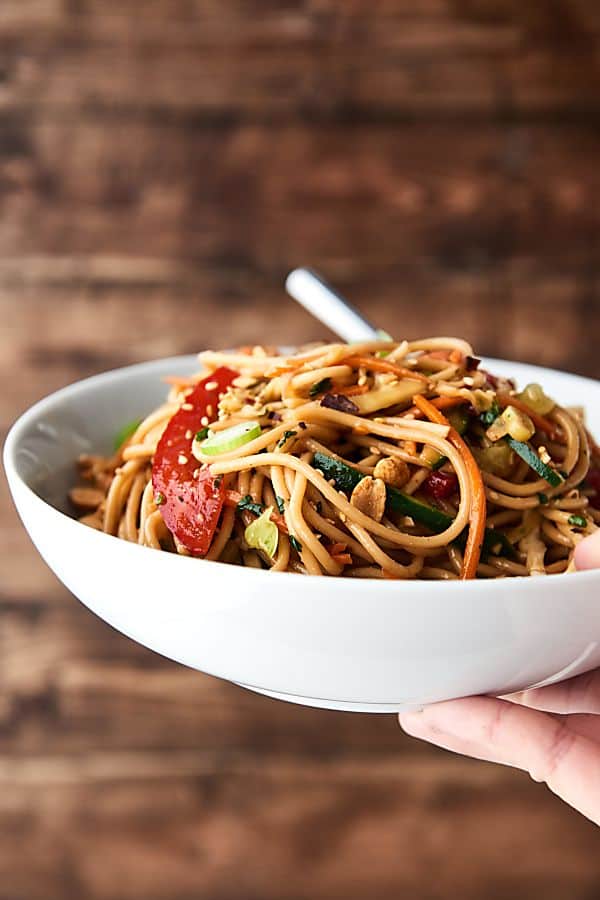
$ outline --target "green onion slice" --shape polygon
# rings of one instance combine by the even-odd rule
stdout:
[[[507,442],[517,455],[527,463],[538,475],[549,483],[553,487],[558,487],[563,484],[564,479],[560,474],[542,461],[539,456],[536,450],[527,443],[516,440],[511,437],[506,437]]]
[[[262,551],[267,554],[269,558],[273,558],[277,550],[279,533],[277,526],[269,519],[274,507],[268,507],[256,520],[246,527],[244,534],[246,542],[250,548]]]
[[[210,455],[217,455],[231,451],[257,438],[261,435],[261,428],[258,422],[249,421],[237,424],[221,431],[209,435],[200,445],[200,449],[203,454]]]
[[[114,447],[115,451],[119,450],[124,443],[133,435],[141,423],[142,420],[136,420],[126,424],[119,430],[114,439]]]

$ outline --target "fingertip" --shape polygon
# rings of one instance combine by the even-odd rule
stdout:
[[[419,708],[403,711],[398,714],[398,721],[401,728],[408,734],[414,736],[423,734],[424,718],[424,707]]]
[[[600,530],[585,538],[577,546],[575,550],[574,559],[577,570],[587,570],[600,567]]]

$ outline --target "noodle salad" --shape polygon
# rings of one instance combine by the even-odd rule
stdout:
[[[307,347],[287,356],[262,347],[199,354],[201,372],[189,378],[171,378],[167,401],[139,423],[132,423],[118,436],[112,457],[82,456],[78,464],[83,483],[69,493],[82,522],[107,533],[154,549],[273,571],[353,577],[446,579],[554,574],[572,570],[574,547],[600,523],[600,451],[585,427],[582,410],[562,408],[535,383],[518,392],[515,383],[486,371],[466,341],[446,336],[413,341],[380,340],[356,344],[333,343]]]

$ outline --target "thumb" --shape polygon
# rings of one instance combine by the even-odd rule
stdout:
[[[600,568],[600,529],[597,532],[581,541],[576,548],[574,557],[577,570],[583,570],[596,568]]]

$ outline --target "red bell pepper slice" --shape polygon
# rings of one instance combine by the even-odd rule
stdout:
[[[177,539],[192,555],[203,556],[209,551],[225,498],[225,488],[221,479],[215,478],[208,467],[200,469],[200,464],[193,456],[191,450],[193,437],[202,426],[201,420],[206,416],[211,421],[215,418],[219,399],[239,373],[226,367],[221,367],[198,383],[186,398],[184,404],[171,418],[158,444],[152,467],[152,483],[161,514],[167,526]]]

